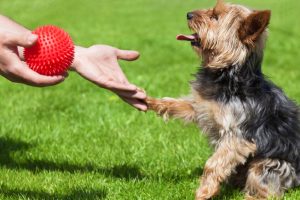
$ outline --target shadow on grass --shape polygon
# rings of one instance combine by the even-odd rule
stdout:
[[[102,174],[108,177],[116,178],[125,180],[129,180],[133,179],[137,180],[148,179],[161,179],[164,181],[175,183],[186,180],[193,180],[201,175],[204,170],[200,167],[195,169],[188,174],[179,172],[171,173],[166,173],[159,175],[147,175],[143,174],[138,166],[134,165],[119,165],[105,168],[96,166],[92,164],[78,165],[67,162],[56,162],[44,160],[29,160],[20,162],[15,160],[10,156],[13,152],[25,151],[35,146],[22,141],[18,141],[7,138],[0,138],[0,167],[5,167],[9,169],[24,169],[36,173],[44,171],[53,171],[75,173],[85,173],[94,172]],[[10,189],[4,186],[0,186],[0,194],[1,194],[7,197],[24,197],[30,199],[43,199],[47,200],[56,199],[62,200],[75,199],[81,200],[94,199],[104,199],[107,194],[106,190],[100,190],[80,189],[71,191],[70,194],[63,195],[51,194],[43,192],[17,189]],[[221,195],[213,199],[215,200],[230,199],[238,192],[230,186],[225,186],[222,190]]]
[[[144,175],[137,165],[129,165],[125,164],[121,165],[117,165],[109,167],[100,167],[93,164],[88,164],[82,165],[74,164],[67,162],[56,162],[45,160],[35,160],[17,161],[11,157],[12,153],[21,151],[25,151],[35,146],[22,141],[17,141],[12,139],[6,138],[0,138],[0,166],[5,167],[9,169],[23,169],[28,170],[34,173],[38,173],[44,171],[53,171],[75,173],[79,173],[94,172],[102,174],[109,177],[127,180],[136,179],[134,180],[151,179],[162,179],[165,181],[177,183],[183,180],[190,180],[194,179],[202,174],[202,168],[196,168],[188,174],[181,174],[180,172],[174,173],[166,173],[159,176],[153,175]]]
[[[212,199],[214,200],[218,200],[231,199],[235,199],[241,194],[239,189],[235,188],[232,186],[225,184],[222,188],[220,194],[214,198]]]
[[[202,167],[197,167],[189,173],[184,173],[179,171],[171,173],[172,172],[166,173],[164,173],[159,176],[150,176],[146,178],[157,179],[161,179],[164,181],[171,182],[177,184],[175,183],[179,183],[182,181],[191,180],[197,179],[202,175],[203,169]]]
[[[109,168],[103,168],[90,164],[80,165],[72,164],[68,162],[56,162],[44,160],[32,160],[22,161],[22,162],[14,160],[11,156],[12,152],[25,151],[34,146],[21,141],[17,141],[7,138],[0,138],[0,148],[1,146],[0,155],[0,166],[5,167],[9,169],[25,169],[37,173],[41,171],[56,171],[73,173],[88,172],[96,172],[112,177],[122,179],[141,179],[145,177],[141,172],[137,166],[125,165],[119,165],[113,166]]]
[[[54,194],[50,194],[45,192],[37,191],[25,190],[15,189],[11,189],[5,186],[1,186],[0,189],[0,194],[6,197],[11,198],[18,198],[36,200],[75,200],[73,199],[80,200],[85,200],[96,199],[98,200],[105,199],[107,195],[107,191],[99,189],[100,190],[82,189],[73,190],[68,194],[64,195]]]

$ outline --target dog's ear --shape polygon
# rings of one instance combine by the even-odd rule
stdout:
[[[213,14],[217,16],[225,12],[226,12],[227,8],[226,9],[226,5],[224,1],[225,0],[217,0],[217,2],[214,8],[213,9]]]
[[[239,37],[242,42],[247,45],[253,46],[255,44],[254,43],[265,30],[267,27],[269,23],[271,15],[271,11],[269,10],[266,10],[262,11],[255,11],[251,14],[243,21],[242,22],[238,31]]]

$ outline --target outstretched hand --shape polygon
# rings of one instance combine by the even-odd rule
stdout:
[[[135,51],[123,50],[118,49],[110,46],[104,45],[95,45],[88,48],[79,47],[75,47],[75,58],[72,67],[72,69],[79,73],[83,77],[88,80],[103,88],[108,89],[115,93],[123,100],[129,104],[140,110],[145,111],[148,109],[144,101],[146,98],[145,92],[129,82],[123,72],[118,62],[118,58],[119,59],[130,61],[138,59],[139,53]]]
[[[18,47],[28,47],[34,44],[37,40],[37,36],[28,31],[20,33],[8,31],[9,30],[0,29],[0,74],[9,80],[13,82],[22,83],[33,86],[40,86],[38,87],[54,85],[63,81],[65,76],[56,76],[52,77],[40,75],[29,68],[21,59],[18,52]]]

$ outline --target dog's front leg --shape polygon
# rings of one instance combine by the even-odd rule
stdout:
[[[209,199],[218,194],[220,189],[221,183],[225,181],[232,173],[239,164],[244,164],[249,156],[254,154],[256,150],[256,145],[243,139],[234,136],[230,136],[232,137],[227,137],[220,142],[215,152],[212,156],[206,163],[203,174],[201,178],[201,184],[199,188],[196,193],[196,200],[204,200]]]
[[[154,111],[165,119],[167,119],[170,117],[181,119],[185,121],[190,122],[194,121],[196,114],[194,109],[190,101],[186,100],[169,98],[157,99],[153,99],[155,98],[147,97],[146,101],[148,105],[148,109]]]

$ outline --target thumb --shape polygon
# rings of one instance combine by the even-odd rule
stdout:
[[[118,49],[117,52],[117,58],[120,59],[129,61],[133,61],[139,58],[140,55],[139,52],[130,50],[122,50]]]
[[[6,45],[17,46],[27,47],[31,46],[37,41],[38,37],[37,35],[30,33],[32,32],[29,32],[21,34],[17,33],[8,33],[4,42]]]

